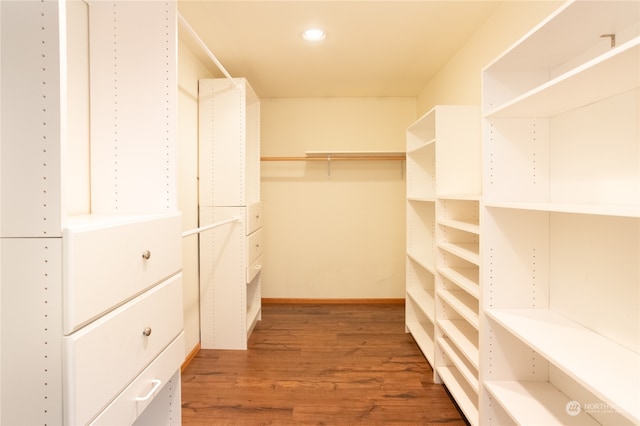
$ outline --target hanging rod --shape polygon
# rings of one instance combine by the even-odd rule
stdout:
[[[236,216],[229,219],[218,222],[208,225],[183,232],[182,235],[183,238],[192,235],[200,233],[232,222],[237,222],[241,220],[241,216]]]
[[[331,161],[335,160],[350,161],[378,161],[401,160],[405,160],[407,155],[403,152],[381,151],[306,151],[304,157],[296,156],[289,157],[287,156],[261,157],[261,161]]]
[[[194,40],[207,55],[217,67],[224,75],[228,79],[233,83],[236,88],[239,88],[238,84],[227,71],[214,54],[210,50],[207,46],[199,36],[182,15],[178,12],[178,18],[180,23],[184,27]]]
[[[261,161],[382,161],[405,160],[405,155],[374,156],[345,156],[329,155],[325,157],[281,157],[277,156],[273,157],[260,157]]]

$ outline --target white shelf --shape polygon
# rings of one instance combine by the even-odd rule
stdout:
[[[548,382],[489,381],[484,384],[489,393],[494,397],[505,411],[517,424],[525,426],[553,425],[564,426],[592,426],[600,424],[582,410],[578,415],[573,410],[571,415],[567,409],[572,410],[576,408],[569,405],[571,400]]]
[[[409,156],[413,156],[419,154],[424,149],[433,147],[435,143],[435,139],[432,139],[425,142],[422,142],[417,145],[416,145],[410,149],[407,149],[406,155]]]
[[[477,397],[472,400],[469,394],[473,392],[471,389],[467,389],[463,378],[461,378],[459,372],[453,367],[441,366],[437,368],[437,373],[445,384],[469,422],[473,425],[478,425],[478,418],[477,395],[473,395]]]
[[[459,242],[453,243],[439,242],[438,247],[472,263],[476,265],[480,265],[479,247],[479,243],[467,242]]]
[[[636,218],[640,217],[640,205],[618,205],[596,204],[578,204],[556,203],[517,202],[495,202],[487,200],[484,207],[526,210],[565,213],[583,214],[609,216],[626,217]]]
[[[638,70],[640,66],[640,36],[615,48],[596,58],[534,89],[487,113],[486,118],[517,117],[551,117],[633,89],[639,87],[640,77]],[[589,90],[583,89],[589,86]]]
[[[433,274],[435,274],[435,269],[433,265],[423,259],[418,258],[417,256],[410,252],[408,252],[407,255],[412,261],[426,270]]]
[[[486,314],[587,389],[607,403],[618,408],[620,413],[636,424],[640,421],[640,355],[596,333],[553,311],[544,309],[489,309]]]
[[[411,202],[428,203],[434,203],[436,200],[435,196],[433,197],[417,197],[409,196],[408,198],[407,196],[407,201]]]
[[[479,330],[479,317],[477,308],[478,300],[466,292],[461,290],[440,290],[438,293],[439,297],[441,298],[464,319],[477,330]]]
[[[430,365],[434,366],[434,342],[433,338],[425,329],[423,325],[415,321],[407,321],[406,326],[409,331],[413,337],[418,346]]]
[[[479,271],[477,267],[468,268],[458,267],[438,267],[437,271],[452,282],[475,298],[479,300]]]
[[[481,197],[481,195],[477,194],[445,194],[439,193],[438,198],[442,200],[467,201],[480,201]]]
[[[478,331],[471,326],[464,320],[438,320],[437,322],[439,327],[467,359],[474,368],[478,369],[479,365],[479,352],[477,344],[473,341],[470,336],[473,336],[474,340],[477,340]]]
[[[420,310],[425,317],[432,323],[434,323],[434,299],[432,294],[425,290],[420,288],[407,288],[407,294],[413,301],[416,308]]]
[[[438,224],[452,228],[478,235],[480,234],[480,229],[479,224],[458,220],[438,219]]]
[[[436,338],[438,345],[468,384],[477,395],[479,392],[479,382],[477,376],[477,371],[473,372],[468,369],[462,359],[458,356],[449,339],[445,338]]]

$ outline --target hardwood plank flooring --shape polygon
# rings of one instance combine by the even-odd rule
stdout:
[[[379,425],[466,425],[464,420],[442,385],[433,383],[433,372],[409,334],[404,332],[404,306],[400,304],[324,304],[269,304],[263,306],[263,315],[250,338],[248,351],[201,350],[182,373],[182,425],[347,425],[356,424]]]

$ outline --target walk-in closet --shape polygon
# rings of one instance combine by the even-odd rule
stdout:
[[[179,0],[4,0],[0,2],[0,425],[420,425],[493,426],[640,425],[640,0],[281,1]]]

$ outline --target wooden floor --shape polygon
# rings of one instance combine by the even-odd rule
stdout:
[[[354,424],[383,425],[466,425],[464,421],[442,385],[432,383],[432,370],[410,336],[404,332],[404,306],[400,304],[378,305],[332,305],[271,304],[263,306],[263,316],[252,334],[247,351],[201,350],[184,371],[182,377],[183,425],[349,425]]]

